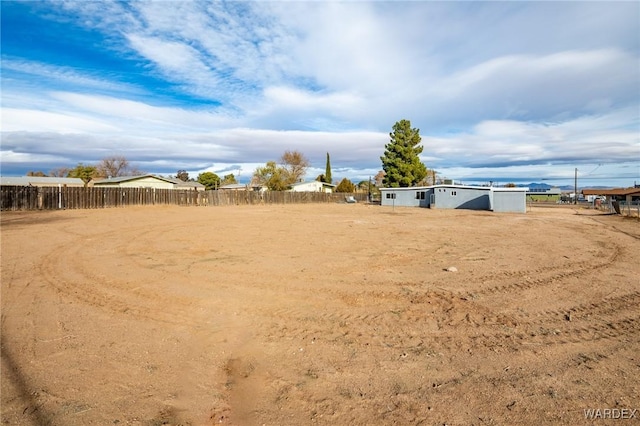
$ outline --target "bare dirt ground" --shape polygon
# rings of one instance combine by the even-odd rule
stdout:
[[[422,424],[426,425],[603,424],[585,418],[585,409],[618,409],[613,414],[640,408],[640,222],[573,208],[535,208],[525,214],[333,204],[195,208],[168,207],[48,212],[8,212],[1,214],[2,344],[1,410],[3,424],[100,425],[298,425],[311,424],[356,425]]]

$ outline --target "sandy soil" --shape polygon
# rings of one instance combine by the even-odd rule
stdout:
[[[573,208],[533,208],[527,215],[338,204],[199,208],[169,207],[47,212],[9,212],[1,214],[2,318],[2,420],[3,424],[70,425],[220,425],[381,425],[590,424],[584,409],[640,410],[640,222]]]

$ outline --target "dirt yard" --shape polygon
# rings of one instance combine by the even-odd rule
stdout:
[[[1,410],[3,424],[66,425],[309,425],[428,425],[603,424],[585,418],[585,409],[640,419],[640,365],[640,221],[569,208],[535,208],[525,214],[333,204],[220,207],[158,207],[50,212],[8,212],[1,214],[2,346]]]

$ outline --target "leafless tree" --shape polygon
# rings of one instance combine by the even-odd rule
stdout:
[[[103,159],[100,162],[97,166],[97,172],[100,177],[134,176],[144,174],[144,173],[133,167],[127,159],[123,156],[111,156]]]
[[[293,184],[300,181],[304,176],[310,164],[309,160],[299,151],[285,151],[280,160],[280,162],[287,172],[287,184]]]
[[[70,173],[71,169],[67,167],[60,167],[53,169],[49,172],[49,176],[54,177],[68,177],[69,173]]]

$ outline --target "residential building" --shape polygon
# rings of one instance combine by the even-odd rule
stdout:
[[[335,190],[336,185],[318,181],[312,181],[308,182],[300,182],[292,185],[291,191],[296,192],[320,192],[331,193]]]
[[[508,188],[500,187],[489,187],[454,185],[437,185],[429,186],[398,188],[380,188],[381,194],[381,206],[407,206],[446,209],[457,209],[490,210],[496,212],[515,212],[526,213],[526,194],[529,188],[523,187]]]

